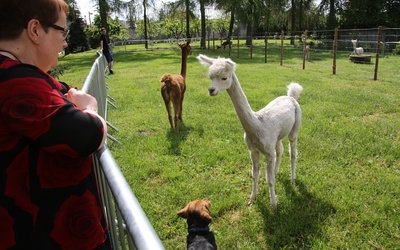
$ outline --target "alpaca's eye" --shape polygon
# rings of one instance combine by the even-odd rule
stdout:
[[[228,79],[225,77],[222,78],[223,82],[224,81]]]

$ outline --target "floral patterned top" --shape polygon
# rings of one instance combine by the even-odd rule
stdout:
[[[100,202],[98,188],[93,169],[91,154],[98,148],[103,138],[104,128],[98,117],[82,111],[78,109],[64,97],[70,87],[56,80],[36,67],[18,62],[0,54],[0,245],[0,249],[110,249],[105,218]]]

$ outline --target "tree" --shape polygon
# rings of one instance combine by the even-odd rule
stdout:
[[[70,27],[70,34],[68,38],[68,47],[69,52],[78,52],[85,51],[89,50],[89,45],[86,33],[84,31],[85,24],[83,19],[79,17],[77,18],[71,22]]]
[[[65,50],[65,53],[68,54],[71,52],[76,52],[85,51],[89,49],[88,39],[84,31],[84,27],[85,25],[83,20],[80,16],[81,14],[76,4],[75,0],[68,0],[67,3],[69,6],[69,12],[67,18],[69,25],[70,32],[68,38],[67,37],[68,46]]]
[[[101,33],[101,29],[103,26],[102,21],[100,15],[95,15],[94,17],[93,24],[91,27],[87,26],[85,32],[89,38],[90,47],[94,49],[95,48],[99,48],[100,44],[100,42],[99,38]],[[112,19],[109,15],[107,18],[108,27],[107,34],[109,38],[110,42],[111,42],[116,39],[120,38],[122,39],[127,36],[126,31],[123,30],[120,22],[118,18]]]
[[[183,8],[185,12],[185,18],[186,24],[185,22],[186,27],[185,31],[187,40],[190,40],[191,36],[190,20],[193,19],[197,18],[196,17],[192,10],[195,8],[196,2],[192,2],[189,0],[179,0],[176,2],[171,4],[172,7],[172,11],[175,11]]]
[[[242,1],[236,0],[228,1],[220,0],[216,0],[216,4],[219,9],[224,9],[225,11],[225,13],[230,13],[230,18],[228,31],[227,40],[230,40],[233,34],[233,32],[235,21],[235,14],[236,10],[240,9],[240,5]]]
[[[154,0],[143,0],[142,5],[143,3],[143,12],[144,30],[145,48],[148,49],[148,30],[147,32],[148,25],[147,8],[147,7],[152,6],[154,6]]]
[[[102,28],[103,27],[107,29],[105,30],[108,30],[108,26],[107,21],[108,12],[110,11],[110,8],[106,0],[98,0],[98,7],[100,18]]]
[[[343,12],[341,13],[340,26],[343,28],[366,28],[377,27],[381,25],[389,27],[398,27],[400,20],[399,16],[400,12],[400,4],[399,0],[346,0],[343,4]]]
[[[124,9],[125,11],[128,7],[129,3],[121,0],[92,0],[94,3],[95,1],[98,8],[99,13],[102,27],[105,27],[108,31],[109,29],[107,19],[110,13],[114,13],[121,14]],[[135,0],[131,0],[131,2],[133,1]]]
[[[326,29],[333,29],[337,27],[338,23],[336,17],[336,15],[340,13],[341,9],[341,1],[339,0],[322,0],[319,5],[320,12],[321,11],[328,11],[328,14],[326,24]]]

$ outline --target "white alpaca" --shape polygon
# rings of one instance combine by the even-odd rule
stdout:
[[[357,45],[357,39],[353,40],[352,38],[351,42],[353,43],[353,54],[355,54],[359,55],[364,53],[364,51],[362,47],[356,47]]]
[[[251,205],[255,199],[258,191],[260,160],[260,154],[266,155],[266,179],[269,186],[271,204],[274,210],[277,205],[275,191],[275,176],[279,169],[283,148],[282,140],[288,135],[290,143],[291,173],[291,178],[294,183],[296,177],[297,139],[302,117],[302,112],[300,106],[297,101],[302,91],[302,86],[296,83],[291,83],[288,87],[287,96],[281,96],[275,99],[262,109],[256,112],[252,110],[234,72],[237,65],[231,59],[223,58],[211,58],[200,54],[197,58],[201,64],[209,66],[208,75],[212,81],[211,85],[208,88],[210,96],[215,96],[221,91],[226,90],[230,97],[244,130],[244,139],[250,154],[252,165],[252,175],[253,181],[252,190],[249,203]]]

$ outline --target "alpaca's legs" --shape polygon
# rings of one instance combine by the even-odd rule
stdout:
[[[183,105],[184,95],[186,88],[183,88],[182,92],[181,96],[182,94],[180,101],[180,106],[179,117],[178,115],[179,120],[183,121],[182,116],[183,118],[182,113]]]
[[[179,126],[178,122],[179,118],[179,114],[181,110],[181,107],[178,102],[174,102],[174,117],[175,131],[178,132],[179,132]]]
[[[180,108],[178,114],[178,116],[179,120],[183,121],[182,116],[182,111],[183,99],[183,95],[182,98],[180,102]]]
[[[275,191],[275,171],[274,169],[276,158],[275,152],[271,154],[266,154],[267,158],[266,175],[266,179],[269,186],[270,195],[271,205],[274,210],[277,208],[276,196]]]
[[[253,181],[252,186],[252,190],[249,203],[247,204],[252,205],[252,203],[256,198],[256,197],[258,190],[259,175],[260,161],[260,154],[258,151],[254,150],[249,150],[252,163],[252,179]]]
[[[291,177],[292,183],[294,183],[296,179],[296,168],[297,150],[297,137],[292,137],[294,138],[290,138],[290,143],[289,141],[290,146],[290,150],[291,168]]]
[[[171,114],[171,107],[169,101],[165,100],[165,104],[168,115],[168,117],[171,128],[174,128]]]
[[[284,149],[282,142],[283,141],[278,141],[275,148],[276,152],[276,158],[275,169],[274,171],[275,175],[279,172],[279,168],[281,163],[281,159]]]
[[[168,115],[169,122],[172,129],[173,129],[173,123],[171,113],[171,99],[168,93],[166,86],[163,86],[161,89],[161,94],[163,98]]]
[[[174,117],[175,130],[178,134],[179,130],[178,117],[176,114]]]

